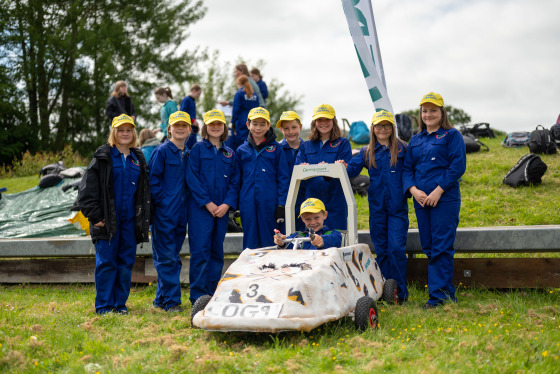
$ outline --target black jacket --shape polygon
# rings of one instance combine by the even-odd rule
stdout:
[[[111,120],[116,117],[124,113],[130,116],[136,116],[134,105],[130,97],[126,96],[117,97],[113,96],[110,96],[106,104],[106,110],[105,112],[107,117]]]
[[[97,149],[89,166],[79,185],[78,202],[80,209],[90,222],[90,231],[93,244],[100,240],[109,240],[116,234],[117,224],[112,168],[111,147],[108,143]],[[137,148],[130,148],[130,151],[135,153],[140,163],[140,173],[136,195],[135,208],[135,234],[137,243],[149,242],[149,228],[151,213],[151,194],[146,161],[141,150]],[[105,219],[105,227],[97,227],[93,225]]]

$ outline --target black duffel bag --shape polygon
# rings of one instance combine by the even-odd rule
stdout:
[[[460,131],[463,135],[471,134],[478,138],[484,137],[487,138],[494,138],[495,134],[488,123],[477,123],[477,124],[465,126],[465,125],[461,126]]]
[[[520,159],[516,164],[506,175],[503,180],[503,183],[515,188],[520,186],[533,185],[539,185],[542,181],[542,177],[545,173],[547,169],[547,165],[542,161],[540,157],[534,154],[527,154]]]
[[[486,148],[487,149],[484,150],[489,151],[489,147],[476,138],[474,135],[470,134],[465,134],[467,135],[463,135],[463,137],[466,149],[466,153],[472,153],[480,151],[481,147],[482,146]]]

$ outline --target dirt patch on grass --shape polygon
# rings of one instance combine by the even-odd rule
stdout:
[[[43,330],[42,326],[40,324],[36,324],[31,327],[31,331],[33,331],[35,333],[41,333]]]
[[[171,354],[170,361],[174,362],[178,361],[181,357],[189,351],[188,347],[183,345],[179,345],[175,344],[175,345],[170,346],[170,350]]]
[[[352,346],[363,347],[365,346],[375,348],[380,348],[384,346],[382,343],[375,341],[370,341],[360,336],[354,336],[348,340],[348,343]]]
[[[140,339],[132,342],[132,344],[143,345],[145,346],[150,345],[162,345],[170,347],[177,344],[176,339],[181,337],[185,337],[189,334],[169,334],[165,335]]]
[[[17,351],[8,351],[4,356],[0,357],[0,366],[5,366],[10,368],[14,373],[18,369],[23,369],[26,360],[24,354]]]
[[[90,331],[90,332],[95,330],[94,324],[98,319],[99,321],[100,317],[95,317],[91,319],[90,319],[85,322],[81,324],[82,328],[86,330],[86,331]]]

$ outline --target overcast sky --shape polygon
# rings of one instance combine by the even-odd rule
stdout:
[[[422,1],[414,0],[374,0],[372,3],[389,96],[396,113],[417,107],[422,96],[431,91],[440,93],[447,104],[463,109],[471,115],[473,122],[489,122],[492,127],[506,131],[531,130],[540,123],[549,129],[560,113],[560,0],[525,1],[457,0]],[[261,69],[265,82],[275,78],[285,83],[286,90],[304,97],[301,114],[305,127],[309,126],[313,107],[322,103],[332,104],[339,119],[370,121],[374,111],[353,45],[340,0],[234,0],[206,0],[207,15],[191,28],[188,44],[220,51],[223,58],[233,62],[240,56],[252,61],[263,59],[267,65]]]

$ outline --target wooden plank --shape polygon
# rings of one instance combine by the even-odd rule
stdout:
[[[14,284],[21,283],[94,283],[95,258],[43,258],[41,259],[26,259],[0,260],[0,283]],[[137,257],[132,272],[132,283],[147,283],[156,281],[156,274],[151,257]],[[183,265],[180,278],[182,283],[189,284],[189,270],[190,262],[188,257],[182,259]],[[225,271],[234,260],[226,257],[223,271]]]
[[[455,258],[454,281],[455,286],[462,285],[468,287],[493,288],[537,288],[560,287],[560,258]],[[407,279],[408,283],[417,282],[422,285],[427,284],[427,274],[428,260],[424,258],[414,258],[408,260]]]

